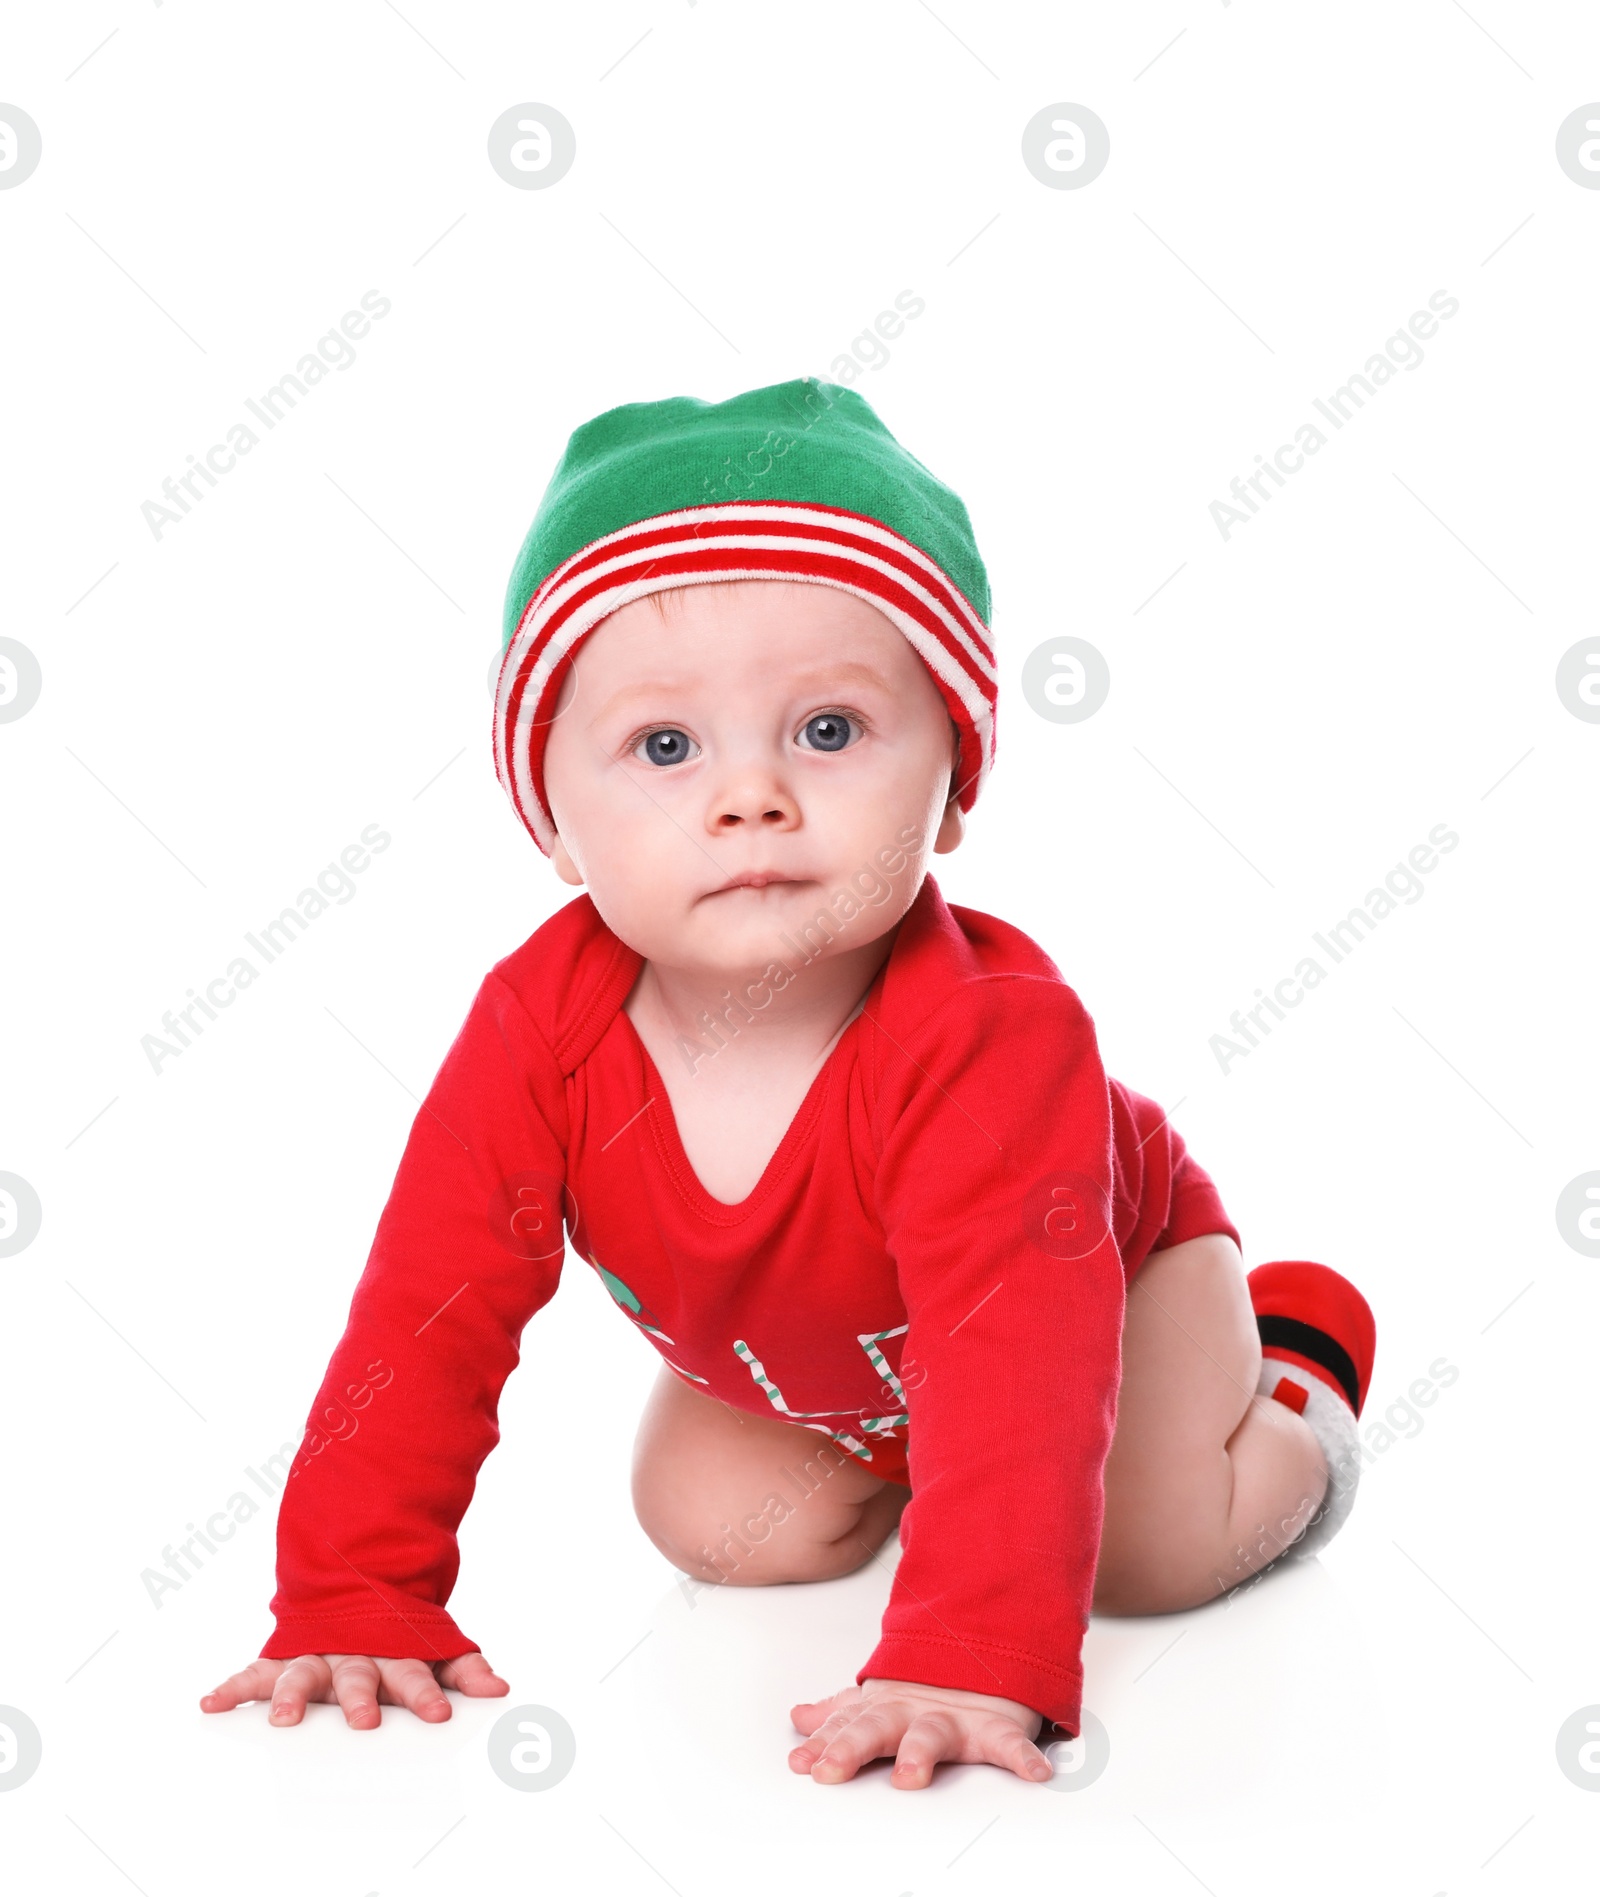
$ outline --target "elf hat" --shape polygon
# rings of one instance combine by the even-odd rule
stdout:
[[[997,675],[989,631],[988,581],[963,502],[896,441],[863,398],[847,388],[810,377],[749,391],[717,404],[683,397],[616,407],[583,424],[571,436],[515,562],[506,597],[493,732],[497,774],[521,820],[547,855],[556,835],[542,783],[544,751],[560,691],[581,641],[611,612],[652,592],[710,581],[771,579],[822,583],[863,597],[903,632],[934,678],[960,734],[960,808],[970,809],[993,761]]]

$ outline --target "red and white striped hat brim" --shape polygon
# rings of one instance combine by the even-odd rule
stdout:
[[[814,504],[730,502],[660,514],[591,542],[552,571],[531,596],[502,657],[495,702],[494,738],[497,773],[521,820],[547,855],[556,835],[543,790],[543,755],[566,662],[598,622],[637,598],[671,588],[717,580],[780,579],[827,584],[864,598],[901,630],[930,670],[960,731],[963,776],[959,804],[968,810],[992,765],[997,674],[988,628],[958,588],[925,552],[880,522],[854,512]]]

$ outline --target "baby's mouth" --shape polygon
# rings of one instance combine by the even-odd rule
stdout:
[[[750,894],[760,894],[778,888],[798,887],[805,879],[793,877],[777,872],[748,871],[732,878],[718,889],[708,892],[713,895],[737,893]]]

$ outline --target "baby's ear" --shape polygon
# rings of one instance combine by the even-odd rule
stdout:
[[[933,846],[935,853],[948,853],[958,846],[964,836],[965,818],[954,789],[946,805]]]
[[[561,879],[568,884],[575,886],[582,886],[584,879],[558,833],[554,838],[550,854],[550,859]]]

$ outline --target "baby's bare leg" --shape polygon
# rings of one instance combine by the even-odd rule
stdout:
[[[676,1567],[701,1580],[747,1585],[822,1580],[848,1573],[867,1562],[895,1528],[910,1493],[904,1486],[880,1480],[825,1435],[805,1427],[739,1411],[692,1388],[663,1366],[643,1415],[635,1446],[632,1489],[636,1514],[650,1540]]]
[[[1148,1256],[1129,1286],[1116,1431],[1106,1470],[1106,1517],[1094,1604],[1097,1611],[1118,1614],[1160,1613],[1193,1607],[1247,1580],[1297,1536],[1322,1499],[1328,1480],[1323,1455],[1309,1426],[1287,1406],[1255,1396],[1260,1367],[1259,1340],[1239,1251],[1230,1238],[1210,1234]]]

